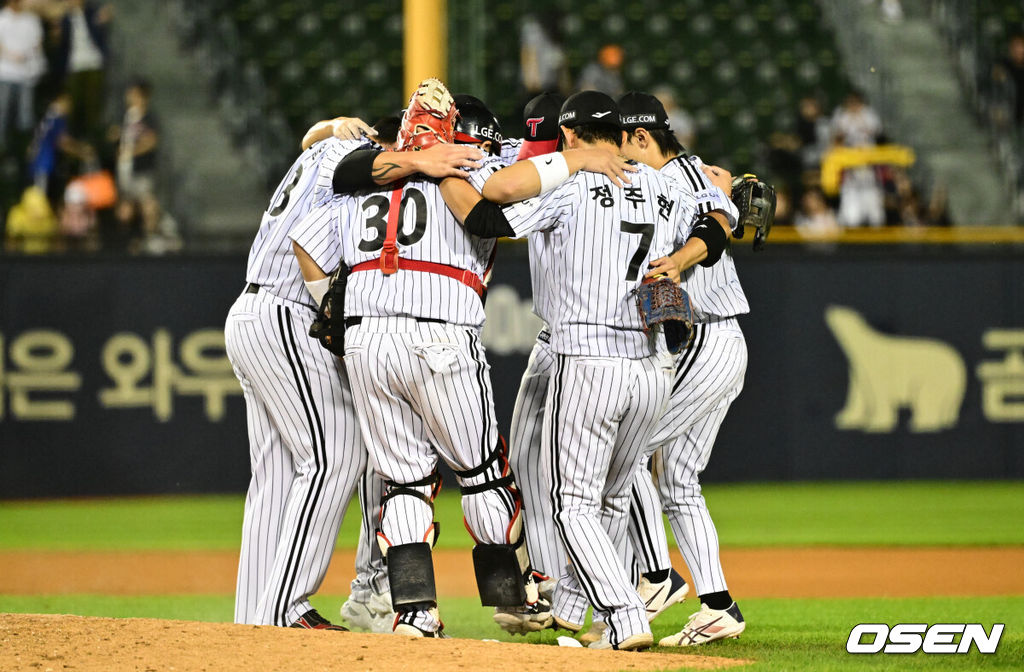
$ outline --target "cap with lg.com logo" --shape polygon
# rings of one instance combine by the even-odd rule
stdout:
[[[972,642],[980,653],[990,654],[996,652],[1005,624],[995,623],[988,634],[982,624],[940,623],[930,625],[923,623],[900,623],[890,627],[883,623],[863,623],[853,626],[846,645],[847,652],[855,654],[908,654],[923,651],[928,654],[969,654]],[[961,635],[959,642],[954,641],[957,635]]]

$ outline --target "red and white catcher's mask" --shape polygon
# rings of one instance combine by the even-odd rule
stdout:
[[[396,151],[416,151],[438,143],[445,143],[449,144],[454,142],[454,123],[457,113],[453,97],[443,83],[434,77],[423,81],[413,93],[403,116],[396,144]]]

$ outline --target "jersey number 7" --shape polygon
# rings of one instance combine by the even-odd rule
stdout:
[[[426,228],[427,210],[426,196],[417,188],[408,188],[403,193],[399,213],[399,229],[396,240],[400,245],[407,246],[415,244],[423,237]],[[359,242],[358,249],[364,252],[373,252],[381,250],[386,236],[388,215],[390,207],[390,199],[386,196],[378,194],[370,197],[363,202],[362,207],[367,232],[373,232],[374,237],[368,240],[364,238]],[[414,229],[406,234],[404,224],[407,206],[411,200],[414,206]]]
[[[635,281],[639,276],[640,267],[648,253],[655,229],[655,225],[648,223],[635,223],[620,221],[620,231],[630,234],[636,234],[640,235],[639,245],[636,251],[630,260],[626,273],[626,281]]]

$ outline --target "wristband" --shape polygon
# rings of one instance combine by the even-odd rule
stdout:
[[[538,195],[542,195],[556,188],[567,180],[570,175],[567,163],[563,155],[559,152],[532,157],[527,160],[533,163],[539,175],[541,187]]]
[[[310,294],[313,298],[317,307],[318,307],[322,304],[323,298],[330,286],[331,279],[329,276],[318,280],[310,282],[308,281],[304,282],[305,285]]]

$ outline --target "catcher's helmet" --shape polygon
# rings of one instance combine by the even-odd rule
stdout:
[[[497,156],[500,152],[500,147],[504,139],[498,120],[482,101],[475,97],[467,94],[456,94],[454,99],[458,114],[454,124],[455,141],[466,143],[481,143],[490,141],[490,153]]]
[[[451,94],[440,80],[432,78],[423,81],[413,93],[403,116],[397,139],[396,150],[402,151],[423,149],[437,143],[452,143],[454,139],[453,123],[457,113]]]

